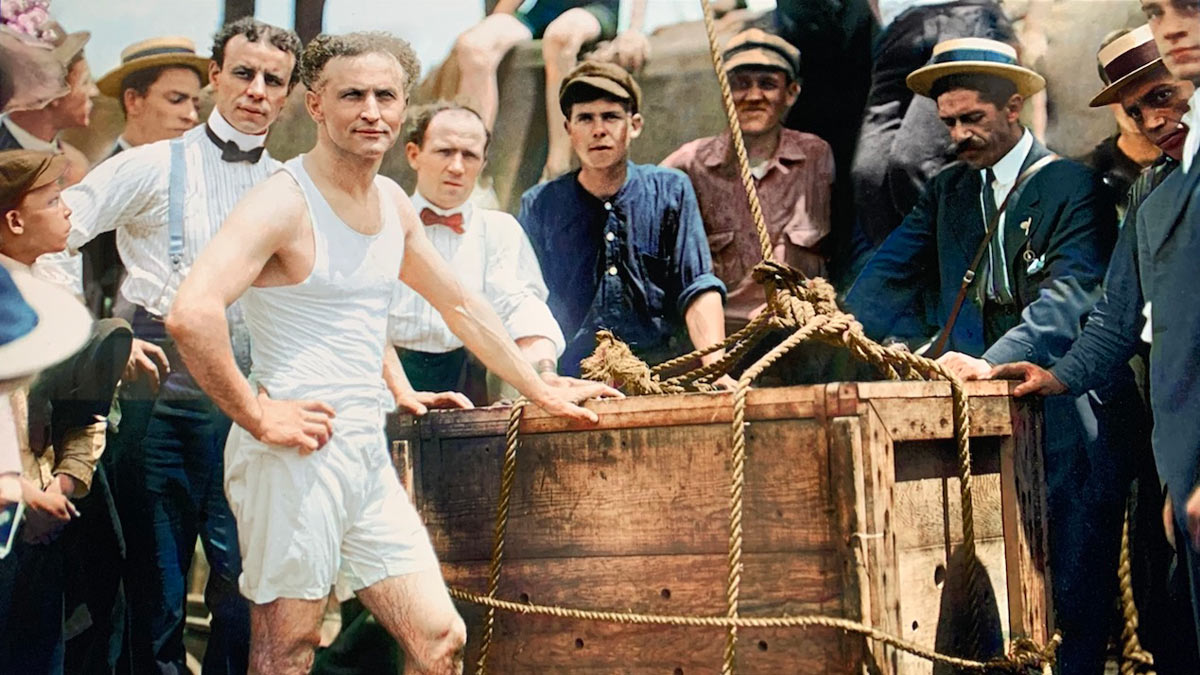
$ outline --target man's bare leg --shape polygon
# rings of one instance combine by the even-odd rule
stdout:
[[[250,675],[306,675],[312,669],[315,650],[320,641],[320,625],[326,606],[326,600],[281,599],[264,604],[252,604],[251,611]]]
[[[479,106],[479,112],[489,130],[493,129],[498,110],[499,98],[497,72],[500,63],[507,52],[518,43],[532,39],[532,34],[527,26],[511,14],[499,13],[490,15],[481,22],[459,36],[454,47],[454,54],[459,66],[460,76],[458,95],[467,99]]]
[[[598,19],[586,10],[575,8],[564,13],[549,24],[543,36],[542,45],[546,77],[546,101],[548,132],[548,154],[542,177],[543,181],[552,179],[570,170],[571,154],[570,140],[564,127],[564,118],[559,105],[559,89],[565,74],[575,67],[579,51],[583,45],[599,38],[602,28]]]
[[[413,574],[388,578],[359,591],[357,596],[389,633],[400,642],[405,651],[405,675],[457,675],[462,672],[463,647],[466,641],[466,629],[449,596],[439,571],[432,570]]]

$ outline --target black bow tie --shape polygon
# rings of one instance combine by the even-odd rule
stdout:
[[[241,162],[257,163],[260,159],[264,150],[263,146],[246,151],[240,149],[235,142],[222,140],[213,130],[210,126],[206,125],[205,127],[208,138],[222,151],[221,159],[226,162],[230,162],[234,163]]]

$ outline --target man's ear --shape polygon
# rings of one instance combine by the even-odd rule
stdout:
[[[319,94],[311,90],[305,90],[305,107],[310,116],[315,122],[319,123],[323,121],[323,112],[321,109],[321,102]]]
[[[793,80],[788,86],[786,90],[786,109],[790,109],[795,103],[801,90],[801,86],[798,82]]]
[[[3,226],[5,231],[10,232],[15,235],[21,235],[24,231],[24,226],[21,220],[19,213],[16,209],[10,209],[3,214]]]
[[[631,139],[636,139],[642,131],[644,124],[644,119],[640,113],[636,113],[630,117],[630,135]]]
[[[133,88],[127,88],[122,92],[122,97],[127,118],[132,114],[136,114],[137,107],[141,98]]]
[[[408,142],[405,146],[405,152],[407,160],[411,168],[416,172],[417,168],[415,163],[421,148],[415,142]]]
[[[210,82],[214,82],[221,72],[221,66],[214,60],[210,60],[208,64],[208,78]]]
[[[1005,105],[1005,117],[1010,124],[1017,122],[1023,108],[1025,99],[1019,94],[1013,94]]]

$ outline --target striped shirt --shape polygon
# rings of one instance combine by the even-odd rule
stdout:
[[[116,155],[98,165],[80,183],[63,191],[63,199],[72,212],[68,248],[73,252],[103,232],[117,230],[117,249],[128,273],[119,291],[127,300],[159,316],[166,316],[177,290],[190,267],[241,198],[251,188],[282,166],[265,152],[258,163],[222,161],[221,150],[207,136],[204,124],[183,134],[187,179],[184,214],[184,261],[178,273],[173,272],[168,255],[168,199],[170,156],[170,141],[162,141],[133,148]],[[77,293],[82,293],[81,267],[76,253],[44,256],[38,260],[39,274],[61,282],[68,280]],[[234,141],[243,151],[262,146],[266,135],[252,136],[234,130],[214,108],[207,124],[220,139]]]
[[[501,319],[508,333],[514,340],[526,337],[540,336],[552,340],[559,356],[565,350],[565,343],[560,327],[546,304],[548,293],[537,258],[523,229],[512,216],[504,212],[473,207],[469,202],[459,209],[445,210],[432,205],[418,192],[412,196],[413,207],[419,212],[426,207],[442,216],[462,212],[464,231],[461,235],[441,224],[427,226],[424,231],[434,247],[455,271],[464,287],[485,297]],[[434,353],[444,353],[464,346],[430,304],[405,284],[397,282],[390,311],[389,336],[393,344],[406,349]]]

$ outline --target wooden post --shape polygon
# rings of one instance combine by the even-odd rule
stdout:
[[[1050,574],[1047,562],[1046,501],[1043,459],[1040,450],[1043,430],[1041,417],[1033,407],[1041,404],[1015,401],[1011,403],[1013,433],[1000,439],[1001,505],[1005,551],[1010,630],[1010,637],[1028,637],[1040,644],[1046,644],[1052,633],[1052,604]]]

